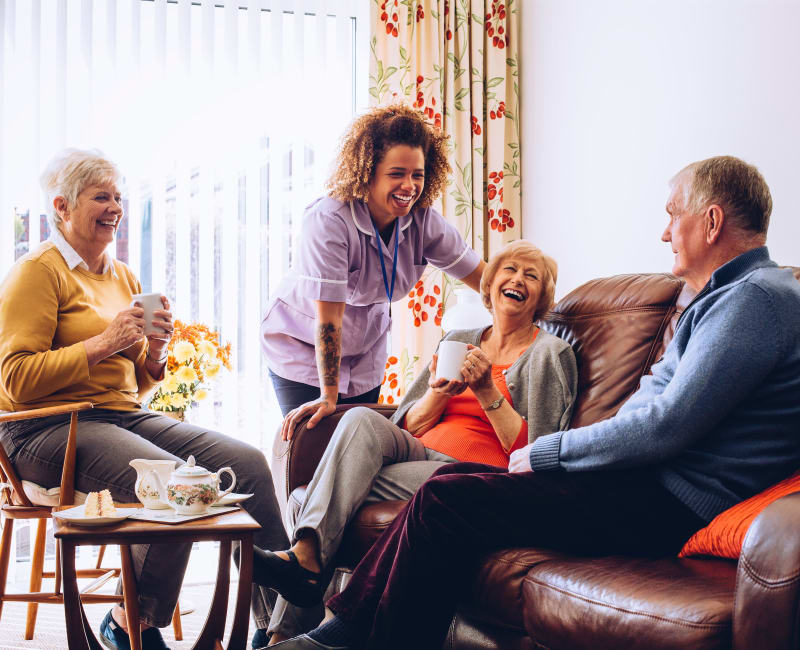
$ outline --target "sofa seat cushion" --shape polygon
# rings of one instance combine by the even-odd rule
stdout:
[[[480,562],[470,588],[459,608],[471,619],[524,632],[523,607],[523,582],[531,568],[542,562],[566,557],[554,551],[531,548],[517,548],[493,552]]]
[[[705,649],[730,647],[736,564],[728,560],[712,559],[654,559],[609,557],[605,558],[560,559],[539,563],[530,570],[524,581],[524,623],[533,640],[553,650],[584,648],[642,649],[679,648]]]

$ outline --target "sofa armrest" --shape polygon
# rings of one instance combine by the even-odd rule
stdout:
[[[733,618],[733,650],[758,648],[781,649],[797,648],[800,641],[800,493],[794,493],[781,498],[769,505],[752,523],[745,538],[737,569]]]
[[[363,406],[373,409],[390,419],[397,407],[377,404],[348,404],[337,406],[334,413],[324,418],[311,431],[305,427],[310,416],[302,420],[297,427],[291,441],[282,441],[279,430],[275,437],[272,450],[271,467],[275,491],[282,514],[285,518],[286,506],[288,497],[295,488],[309,483],[340,419],[346,411],[356,406]]]

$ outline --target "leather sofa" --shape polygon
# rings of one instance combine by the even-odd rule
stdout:
[[[512,548],[485,557],[451,624],[445,647],[469,650],[481,648],[618,649],[705,648],[765,649],[800,648],[800,492],[780,499],[764,510],[751,527],[738,562],[713,558],[676,558],[649,559],[622,557],[580,558],[541,548]],[[539,325],[569,342],[578,356],[579,392],[572,422],[577,427],[612,416],[637,388],[640,379],[660,357],[692,295],[680,280],[668,274],[622,275],[591,281],[565,296]],[[298,504],[344,408],[340,408],[310,432],[301,425],[290,445],[276,438],[272,461],[276,492],[283,508]],[[402,501],[363,506],[348,529],[338,560],[342,566],[353,566],[401,509]],[[370,405],[389,417],[392,407]],[[793,272],[800,281],[800,267]]]

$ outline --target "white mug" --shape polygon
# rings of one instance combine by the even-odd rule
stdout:
[[[144,293],[142,294],[136,294],[132,296],[131,307],[138,302],[144,310],[144,318],[145,322],[144,331],[145,336],[164,333],[161,329],[153,326],[152,322],[154,318],[154,310],[163,309],[163,305],[160,293]]]
[[[439,344],[436,373],[436,377],[451,380],[464,381],[465,379],[461,371],[468,352],[468,347],[466,343],[455,341],[443,341]]]

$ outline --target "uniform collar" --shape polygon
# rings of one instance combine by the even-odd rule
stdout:
[[[361,232],[371,238],[375,235],[371,218],[368,208],[364,202],[351,200],[349,203],[349,210],[355,226]],[[401,237],[400,241],[403,240],[405,231],[411,224],[413,220],[413,208],[408,214],[399,218]]]
[[[89,271],[89,268],[85,261],[66,240],[57,226],[51,230],[49,239],[56,247],[61,254],[70,270],[80,267],[85,270]],[[106,274],[110,267],[113,278],[117,279],[116,269],[108,253],[104,253],[102,274]]]

